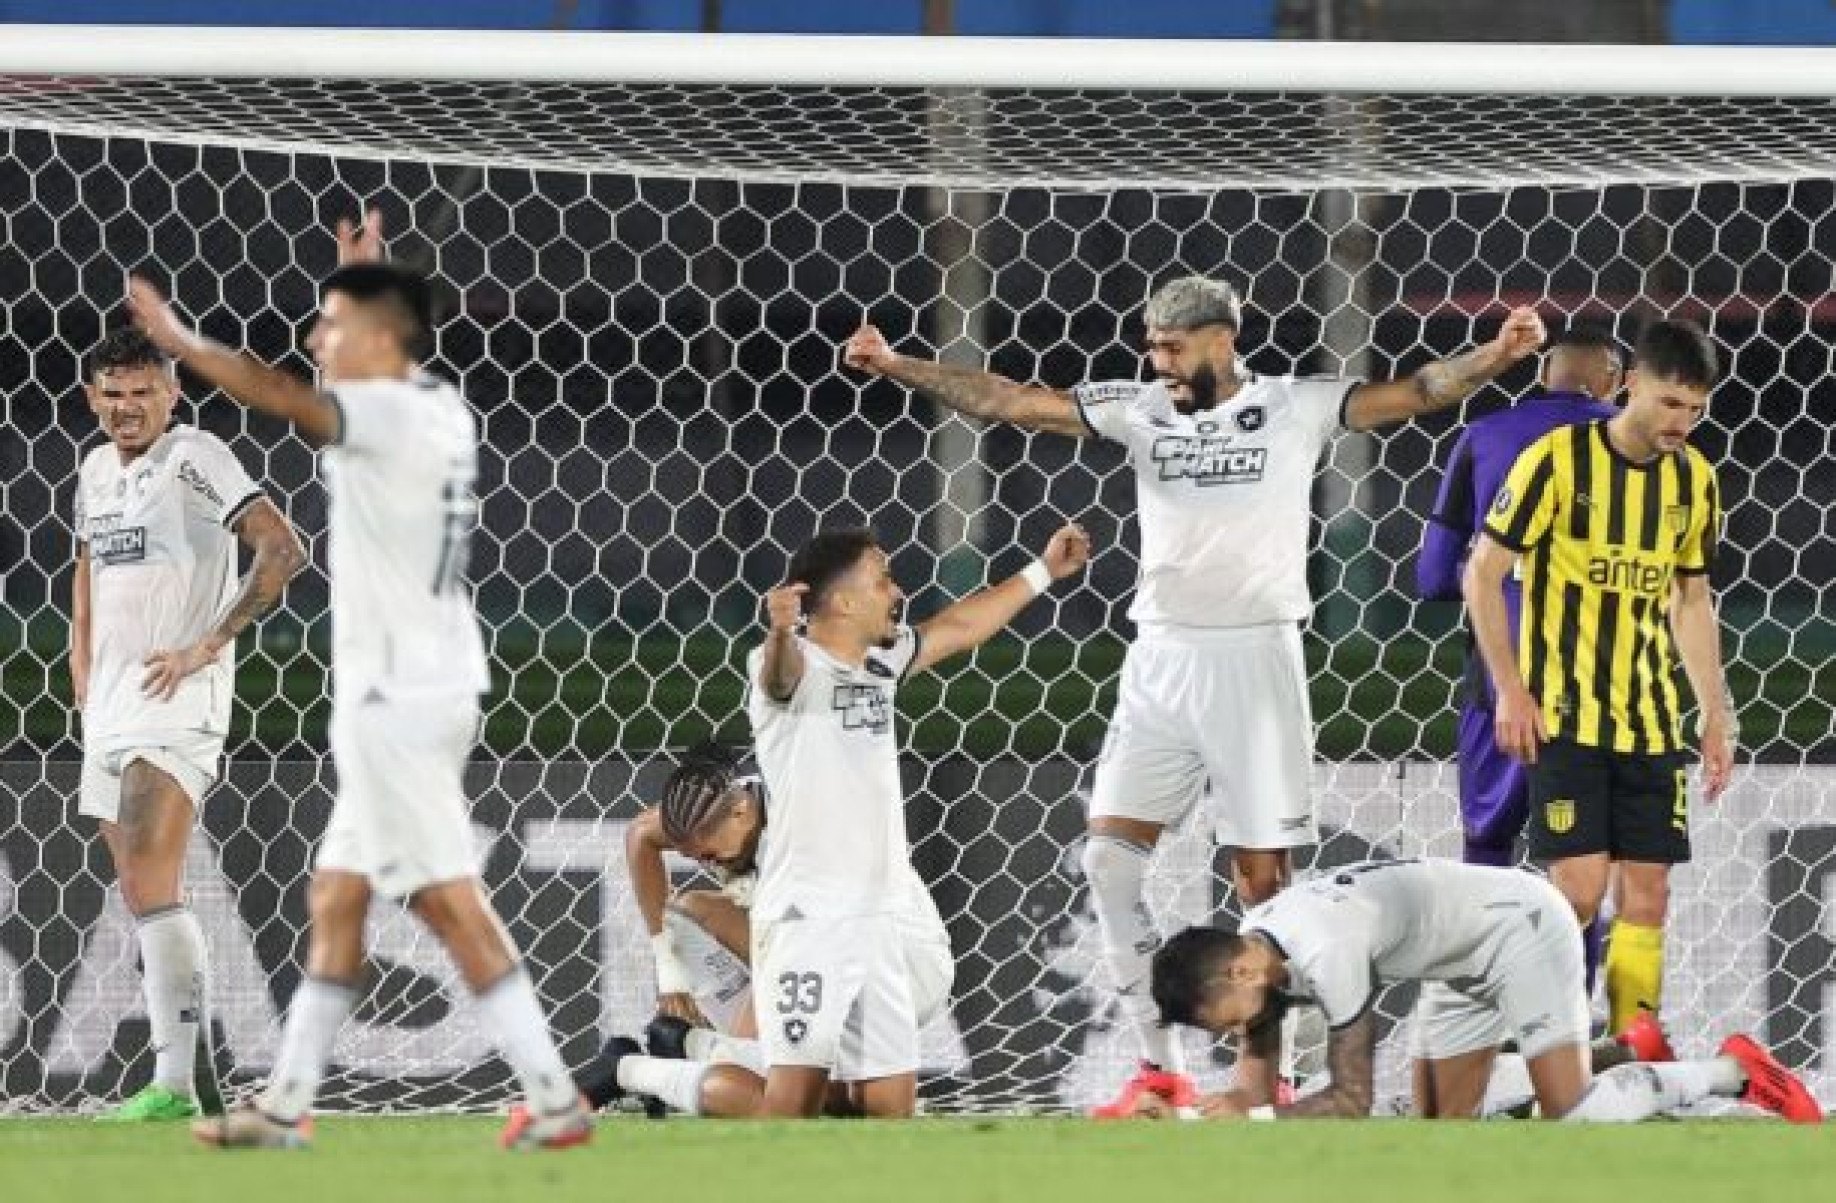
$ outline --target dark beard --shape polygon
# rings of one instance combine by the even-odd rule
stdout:
[[[1174,399],[1175,408],[1182,414],[1188,414],[1213,408],[1217,404],[1219,385],[1217,374],[1208,363],[1200,366],[1194,374],[1183,382],[1190,394],[1190,399],[1183,401]]]
[[[1269,988],[1263,1006],[1245,1025],[1245,1034],[1253,1037],[1279,1026],[1293,1002],[1292,998],[1282,990]]]

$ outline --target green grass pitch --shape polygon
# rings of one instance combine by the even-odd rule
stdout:
[[[509,1155],[496,1150],[494,1119],[440,1118],[321,1120],[316,1147],[303,1153],[218,1153],[194,1147],[179,1127],[116,1129],[84,1120],[0,1120],[0,1200],[200,1201],[464,1203],[471,1200],[619,1203],[753,1203],[870,1200],[880,1203],[963,1203],[967,1201],[1228,1203],[1291,1199],[1297,1203],[1525,1203],[1545,1200],[1563,1203],[1828,1198],[1836,1182],[1836,1143],[1824,1129],[1732,1120],[1583,1128],[1532,1123],[1426,1124],[1395,1120],[1275,1124],[1102,1124],[1070,1119],[929,1119],[905,1124],[825,1123],[782,1125],[616,1119],[602,1125],[592,1146],[559,1154]]]

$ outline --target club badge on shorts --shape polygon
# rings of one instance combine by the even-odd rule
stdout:
[[[1545,807],[1545,822],[1549,831],[1555,834],[1565,834],[1572,830],[1575,824],[1575,802],[1569,798],[1548,802]]]
[[[806,1021],[800,1018],[791,1018],[784,1022],[784,1034],[787,1040],[794,1046],[800,1045],[808,1034],[808,1025]]]

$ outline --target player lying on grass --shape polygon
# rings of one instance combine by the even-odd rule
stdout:
[[[1181,1106],[1206,1117],[1259,1119],[1368,1116],[1374,1099],[1375,995],[1384,984],[1416,980],[1424,986],[1417,1041],[1437,1090],[1477,1097],[1470,1083],[1486,1081],[1501,1043],[1515,1038],[1544,1118],[1613,1123],[1646,1119],[1716,1096],[1740,1100],[1798,1122],[1820,1122],[1822,1110],[1802,1083],[1748,1036],[1729,1036],[1712,1061],[1620,1065],[1596,1077],[1590,1070],[1580,934],[1572,909],[1551,883],[1527,871],[1435,861],[1396,861],[1355,865],[1292,888],[1246,914],[1237,933],[1195,926],[1174,937],[1155,955],[1151,987],[1163,1021],[1238,1036],[1238,1061],[1232,1087],[1201,1098],[1190,1086],[1175,1101],[1144,1101],[1143,1113],[1164,1115]],[[1320,1007],[1328,1023],[1329,1087],[1289,1105],[1274,1106],[1278,1023],[1286,1008],[1302,1002]]]
[[[769,634],[749,658],[750,710],[764,782],[709,776],[695,791],[669,792],[661,819],[683,852],[734,873],[758,867],[749,957],[759,983],[763,1074],[741,1065],[674,1064],[637,1054],[635,1041],[615,1040],[582,1078],[589,1095],[614,1090],[652,1095],[681,1110],[710,1116],[817,1116],[831,1101],[831,1082],[845,1084],[853,1109],[872,1116],[909,1116],[914,1112],[919,1028],[947,1002],[953,967],[947,936],[928,891],[911,864],[893,728],[894,693],[905,677],[986,642],[1052,583],[1080,571],[1089,559],[1089,537],[1073,524],[1056,532],[1038,561],[1010,579],[962,599],[914,627],[898,622],[903,596],[871,531],[856,529],[821,532],[793,556],[785,584],[767,594]]]

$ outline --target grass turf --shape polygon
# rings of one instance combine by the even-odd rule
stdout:
[[[1402,1121],[1352,1123],[1103,1125],[1069,1119],[927,1120],[906,1124],[749,1125],[683,1120],[658,1124],[629,1119],[607,1122],[590,1147],[561,1154],[507,1156],[494,1148],[497,1121],[471,1118],[321,1120],[316,1148],[306,1153],[216,1153],[195,1147],[175,1126],[112,1128],[81,1120],[0,1120],[0,1197],[9,1200],[135,1200],[259,1199],[263,1202],[383,1199],[419,1203],[540,1198],[546,1203],[671,1200],[872,1200],[883,1203],[989,1200],[1071,1203],[1081,1200],[1293,1199],[1331,1203],[1507,1203],[1604,1199],[1615,1203],[1815,1196],[1836,1177],[1836,1146],[1825,1131],[1764,1122],[1708,1121],[1586,1128],[1523,1123],[1429,1125]]]

